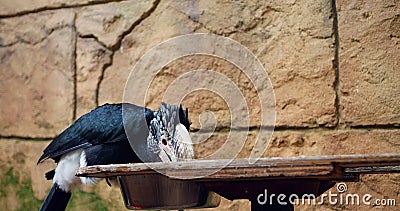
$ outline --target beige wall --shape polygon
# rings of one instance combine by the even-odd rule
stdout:
[[[0,7],[0,191],[0,204],[8,210],[16,210],[39,206],[52,182],[44,180],[43,173],[54,165],[50,162],[36,167],[36,162],[46,144],[70,124],[73,120],[101,104],[121,101],[125,82],[133,66],[144,53],[159,43],[173,37],[189,33],[213,33],[231,38],[241,43],[254,53],[267,70],[275,91],[277,115],[276,129],[269,148],[263,156],[286,156],[400,152],[400,5],[397,0],[365,1],[358,0],[346,1],[338,0],[333,5],[331,0],[239,1],[170,1],[166,0],[144,1],[90,1],[42,0],[29,3],[21,0],[2,0]],[[159,106],[162,92],[174,79],[186,70],[201,68],[214,70],[224,74],[238,85],[251,109],[250,114],[252,130],[248,142],[238,157],[248,157],[260,123],[260,103],[256,100],[257,94],[246,76],[227,62],[208,56],[192,56],[175,61],[163,68],[150,89],[150,96],[147,100],[149,107],[155,109]],[[190,109],[194,129],[199,129],[198,116],[205,109],[213,111],[219,121],[217,134],[196,150],[200,157],[214,151],[228,136],[226,126],[230,124],[230,113],[222,98],[212,93],[203,91],[190,94],[182,103]],[[121,210],[123,206],[118,189],[110,189],[104,182],[100,185],[77,192],[70,208]],[[365,175],[358,184],[348,184],[352,193],[369,193],[378,198],[396,198],[399,205],[400,174],[387,175]],[[232,202],[225,200],[219,210],[241,210],[249,207],[247,202]],[[383,207],[323,206],[324,210],[377,210]],[[299,210],[322,209],[318,207],[298,206]]]

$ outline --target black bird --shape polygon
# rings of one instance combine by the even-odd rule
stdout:
[[[53,185],[40,210],[65,210],[71,196],[71,192],[78,184],[95,184],[101,179],[86,177],[75,177],[75,170],[80,167],[95,165],[117,164],[141,162],[155,162],[159,161],[170,162],[188,159],[192,159],[194,155],[192,144],[189,134],[190,123],[188,117],[188,110],[184,111],[181,106],[171,105],[163,103],[157,112],[146,108],[126,103],[119,104],[107,104],[100,106],[76,120],[73,124],[56,137],[46,148],[38,162],[38,164],[51,157],[57,164],[57,168],[45,174],[47,179],[53,179]],[[134,151],[129,143],[133,143]]]

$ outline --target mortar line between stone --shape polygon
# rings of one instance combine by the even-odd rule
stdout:
[[[333,66],[335,74],[335,79],[333,84],[336,96],[335,100],[336,118],[337,123],[336,124],[336,128],[338,128],[341,126],[342,116],[341,104],[340,83],[340,65],[339,57],[340,43],[338,23],[338,16],[336,4],[336,0],[332,0],[332,11],[333,25],[333,29],[335,44],[335,50],[334,55]]]
[[[396,125],[367,125],[365,126],[361,126],[345,127],[341,128],[331,127],[276,127],[275,126],[274,131],[279,132],[307,132],[340,131],[359,131],[382,130],[400,130],[400,126]],[[229,129],[231,128],[222,127],[216,128],[214,132],[220,134],[229,133],[230,131],[237,132],[247,132],[245,131],[253,132],[258,131],[260,128],[259,126],[251,126],[253,127],[245,128],[235,128]],[[261,127],[261,128],[266,129],[272,129],[272,127],[265,126]],[[192,129],[191,132],[197,132],[200,130],[196,129]],[[202,131],[205,133],[209,133],[213,131],[211,131]]]
[[[115,51],[111,51],[110,58],[110,62],[105,64],[104,65],[102,68],[100,77],[98,79],[97,86],[96,84],[95,97],[95,103],[96,107],[99,106],[99,96],[100,86],[104,78],[105,70],[113,64],[114,57]]]
[[[92,6],[101,4],[105,4],[115,2],[119,2],[126,1],[128,0],[98,0],[96,1],[92,1],[87,3],[70,5],[52,6],[47,6],[34,9],[30,10],[21,11],[14,13],[10,14],[6,14],[0,15],[0,19],[5,18],[9,18],[18,17],[26,15],[38,13],[48,11],[63,9],[74,8],[78,8],[88,6]]]
[[[398,131],[400,130],[400,126],[387,125],[384,125],[380,126],[363,126],[347,128],[342,128],[338,129],[334,128],[319,127],[313,128],[284,128],[286,129],[279,128],[275,128],[274,131],[279,132],[302,132],[306,133],[319,132],[332,132],[355,131],[364,131],[381,130],[385,130],[389,131],[394,130]],[[49,141],[55,138],[56,137],[32,137],[13,135],[0,135],[0,139],[15,139],[31,141]],[[215,132],[213,133],[218,134],[228,134],[230,130],[221,130],[217,128]],[[254,132],[259,130],[259,127],[250,127],[248,131],[250,132]],[[238,128],[236,129],[232,129],[233,132],[243,132],[247,131],[242,128]],[[191,133],[197,132],[199,130],[191,130]],[[206,132],[211,132],[209,131],[203,131]]]
[[[0,139],[12,139],[16,140],[33,141],[49,141],[54,139],[54,137],[38,137],[40,138],[33,137],[17,136],[12,135],[10,136],[1,136],[0,134]]]
[[[73,104],[72,121],[76,120],[77,114],[77,108],[78,104],[77,99],[77,61],[76,62],[77,56],[77,38],[78,34],[77,33],[75,21],[76,21],[76,15],[72,7],[71,9],[71,18],[70,22],[71,32],[71,49],[70,66],[70,70],[72,74],[73,86]]]
[[[146,19],[155,11],[161,0],[155,0],[153,3],[152,7],[147,11],[142,14],[140,18],[131,25],[128,30],[124,31],[117,42],[116,43],[111,49],[112,53],[111,54],[110,63],[103,66],[102,71],[97,84],[95,96],[95,102],[96,106],[99,106],[99,97],[100,87],[103,80],[106,69],[112,65],[114,60],[115,52],[121,48],[122,43],[123,39],[133,31],[140,23]]]
[[[123,39],[128,35],[139,25],[146,19],[155,11],[161,0],[155,0],[152,5],[151,8],[143,13],[142,14],[127,30],[123,32],[114,46],[112,46],[113,51],[119,50],[122,44]]]

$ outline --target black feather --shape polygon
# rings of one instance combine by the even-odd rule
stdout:
[[[55,173],[55,169],[54,169],[46,173],[45,174],[45,178],[48,180],[52,180],[54,177]]]
[[[180,105],[179,110],[179,117],[180,123],[184,125],[189,132],[190,128],[191,123],[188,117],[188,108],[186,108],[186,112],[183,110],[182,105]]]
[[[148,125],[153,117],[153,112],[149,109],[130,104],[119,104],[106,104],[95,109],[79,118],[68,128],[55,138],[45,150],[43,154],[39,159],[38,163],[39,163],[49,158],[51,158],[58,162],[61,156],[69,152],[79,149],[83,149],[98,145],[109,143],[113,143],[127,140],[123,121],[128,122],[131,127],[138,127],[140,116],[144,114]],[[126,114],[123,118],[122,114],[123,108]],[[131,130],[136,130],[135,128]]]
[[[64,192],[64,191],[60,189],[58,185],[55,183],[54,183],[50,191],[42,205],[40,209],[40,211],[52,211],[65,210],[66,207],[71,196],[71,193]]]
[[[79,118],[69,127],[54,139],[46,148],[43,154],[39,159],[38,163],[52,157],[58,163],[64,154],[83,148],[86,158],[87,166],[96,165],[100,165],[126,163],[143,162],[135,152],[139,153],[141,158],[147,162],[152,161],[161,161],[155,153],[148,150],[147,138],[149,134],[148,127],[151,121],[154,117],[154,111],[149,109],[134,105],[125,103],[126,104],[106,104],[95,109]],[[67,193],[60,189],[56,181],[45,200],[40,210],[65,210],[72,193]],[[190,123],[187,117],[187,109],[185,114],[181,106],[179,112],[180,121],[189,130]],[[55,169],[46,173],[46,179],[53,179],[55,174]],[[135,150],[134,152],[130,144],[134,145]],[[128,141],[128,137],[135,139]]]
[[[129,163],[133,163],[142,162],[135,153],[127,140],[123,141],[113,143],[109,143],[98,145],[93,146],[88,148],[84,150],[85,154],[91,156],[86,156],[87,166],[96,165],[119,164]]]

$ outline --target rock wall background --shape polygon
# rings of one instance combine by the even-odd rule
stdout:
[[[212,33],[232,38],[250,49],[264,65],[271,79],[275,91],[277,110],[277,126],[269,147],[264,156],[286,156],[400,152],[400,4],[395,0],[363,1],[322,0],[248,1],[207,0],[175,1],[170,0],[139,1],[86,0],[82,1],[42,0],[27,3],[21,0],[1,0],[0,8],[0,203],[5,210],[32,210],[38,209],[52,183],[44,179],[43,173],[55,166],[50,161],[36,167],[36,162],[45,146],[74,120],[97,106],[109,102],[121,102],[125,82],[132,67],[144,53],[159,43],[173,37],[189,33]],[[260,105],[255,99],[256,94],[247,77],[234,67],[220,59],[203,56],[183,58],[173,62],[163,69],[151,89],[147,104],[154,109],[158,107],[165,87],[185,69],[202,67],[215,70],[224,74],[236,83],[243,92],[247,102],[252,109],[250,113],[252,130],[247,143],[238,157],[245,157],[249,155],[259,123]],[[204,156],[217,149],[229,134],[226,128],[230,121],[228,108],[221,97],[210,92],[191,93],[182,103],[190,109],[194,130],[201,128],[197,117],[205,109],[213,111],[218,120],[217,131],[204,145],[196,148],[199,157]],[[118,188],[109,188],[104,182],[92,188],[84,188],[75,192],[68,210],[125,210]],[[364,175],[358,184],[348,184],[352,193],[368,193],[378,198],[395,198],[400,204],[400,174],[386,175]],[[331,206],[325,205],[321,207],[309,206],[296,206],[297,210],[393,210],[393,207],[377,207]],[[224,200],[218,210],[241,210],[250,208],[248,202]]]

